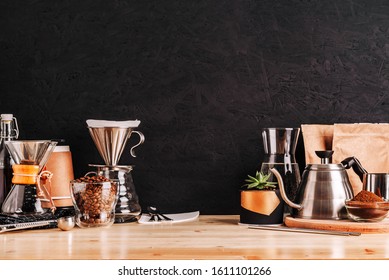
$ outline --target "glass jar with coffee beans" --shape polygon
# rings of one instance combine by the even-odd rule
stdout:
[[[102,176],[85,176],[70,182],[70,188],[71,190],[73,203],[76,211],[76,224],[80,227],[84,228],[91,227],[106,227],[110,226],[114,223],[115,213],[115,207],[118,197],[118,184],[113,180],[108,179]]]

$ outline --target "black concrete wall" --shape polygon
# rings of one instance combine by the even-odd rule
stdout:
[[[86,129],[85,120],[89,118],[120,120],[141,119],[140,130],[146,135],[146,141],[137,151],[138,157],[131,159],[127,149],[120,163],[135,165],[133,175],[142,206],[153,203],[168,211],[199,210],[203,213],[239,213],[239,188],[248,173],[253,173],[260,163],[263,155],[260,131],[261,127],[299,127],[302,123],[373,122],[388,121],[389,59],[389,1],[359,0],[341,1],[331,0],[197,1],[168,0],[139,1],[131,0],[101,1],[1,0],[0,8],[0,113],[12,113],[18,118],[22,139],[45,139],[64,138],[72,149],[76,177],[90,170],[87,163],[103,163]],[[300,139],[297,156],[300,164],[304,167],[303,146]]]

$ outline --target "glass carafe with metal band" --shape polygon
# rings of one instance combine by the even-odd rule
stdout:
[[[12,167],[13,171],[12,183],[13,183],[11,190],[2,205],[2,212],[12,214],[41,214],[46,212],[50,209],[54,212],[55,208],[54,204],[45,186],[42,182],[48,181],[40,178],[50,179],[52,173],[46,170],[42,171],[50,155],[57,143],[49,140],[25,140],[23,141],[7,141],[5,144],[11,156],[15,163]]]
[[[270,173],[270,169],[273,168],[277,169],[282,176],[286,192],[290,198],[295,199],[301,179],[299,168],[295,158],[295,152],[300,130],[299,128],[262,128],[262,135],[265,155],[261,167],[261,172]],[[272,174],[272,181],[277,182],[277,178]],[[289,208],[285,207],[285,212],[290,212]]]

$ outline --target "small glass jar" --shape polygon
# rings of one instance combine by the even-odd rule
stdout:
[[[70,182],[72,198],[76,213],[76,223],[80,228],[99,227],[109,227],[114,223],[115,217],[115,208],[118,198],[118,193],[119,189],[117,184],[114,180],[101,182],[78,182],[76,179]]]

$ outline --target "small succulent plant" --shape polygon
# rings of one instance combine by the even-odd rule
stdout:
[[[261,172],[257,171],[256,172],[255,176],[248,175],[248,179],[245,179],[246,184],[245,184],[241,187],[244,188],[248,190],[253,189],[264,190],[268,190],[275,189],[277,184],[277,183],[268,181],[271,175],[271,173],[265,174]]]

